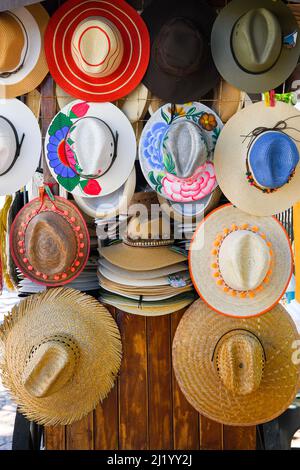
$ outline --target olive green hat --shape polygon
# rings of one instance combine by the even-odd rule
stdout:
[[[288,7],[280,0],[232,0],[221,12],[214,24],[211,39],[212,55],[219,72],[227,82],[248,93],[258,93],[273,89],[280,85],[293,71],[297,63],[300,52],[300,32],[296,20]]]

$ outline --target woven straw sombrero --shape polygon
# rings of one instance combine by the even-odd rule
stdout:
[[[251,214],[263,216],[276,214],[288,209],[300,199],[300,166],[299,161],[300,139],[300,112],[289,104],[277,102],[275,107],[267,107],[262,101],[248,106],[234,115],[225,125],[217,142],[214,157],[214,162],[217,180],[222,191],[231,202],[242,210]]]
[[[13,6],[9,9],[16,8],[11,11],[2,12],[0,16],[0,34],[1,38],[0,51],[0,98],[13,98],[29,92],[35,89],[42,81],[48,73],[48,68],[44,48],[44,34],[49,20],[49,16],[46,10],[40,4],[23,7]]]
[[[200,300],[196,300],[183,317],[175,334],[173,345],[173,364],[177,380],[183,393],[192,406],[202,414],[215,421],[229,425],[250,426],[270,421],[284,412],[294,399],[298,389],[300,374],[299,362],[292,356],[296,349],[296,340],[300,340],[295,324],[282,306],[278,305],[271,311],[257,318],[245,319],[236,319],[221,317]]]
[[[34,199],[24,206],[17,215],[11,227],[10,236],[10,250],[15,263],[26,277],[37,283],[49,286],[57,286],[65,284],[76,278],[81,273],[87,262],[89,254],[90,240],[88,230],[84,218],[78,209],[69,201],[61,197],[49,195],[41,191],[41,196]]]
[[[23,301],[5,318],[0,330],[0,338],[3,348],[1,367],[3,383],[9,390],[21,411],[28,419],[44,425],[69,424],[80,419],[94,409],[107,395],[112,387],[120,366],[122,349],[118,327],[108,311],[95,299],[72,289],[50,289],[45,293],[32,296]]]
[[[292,274],[293,266],[293,260],[291,246],[286,231],[277,219],[273,217],[260,217],[252,216],[231,205],[227,204],[211,212],[198,227],[195,231],[189,252],[189,264],[192,281],[198,293],[209,306],[216,311],[225,315],[239,317],[249,317],[259,315],[266,312],[276,305],[285,292]]]
[[[67,92],[74,97],[89,101],[107,102],[116,100],[130,93],[141,81],[148,66],[150,51],[149,33],[141,17],[128,3],[121,0],[68,0],[54,14],[51,19],[45,35],[45,50],[48,63],[51,74],[57,83]]]

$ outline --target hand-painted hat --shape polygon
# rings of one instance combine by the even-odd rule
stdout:
[[[216,145],[214,159],[217,181],[222,191],[231,202],[242,210],[251,214],[265,216],[279,213],[289,208],[300,199],[300,169],[299,160],[300,112],[289,104],[277,102],[275,107],[268,107],[261,102],[246,107],[231,118],[224,127]]]
[[[145,72],[149,61],[149,36],[146,26],[140,16],[128,3],[121,0],[68,0],[55,12],[50,21],[46,32],[45,49],[50,72],[57,83],[72,96],[88,101],[106,102],[118,99],[128,94],[140,83]]]
[[[92,197],[105,196],[115,191],[125,183],[133,168],[136,155],[136,142],[134,132],[128,119],[117,107],[110,103],[88,103],[77,100],[72,102],[62,109],[54,118],[48,129],[45,140],[45,157],[52,175],[63,188],[77,196]]]
[[[216,17],[215,9],[202,0],[165,0],[161,2],[153,2],[143,10],[142,16],[148,27],[150,35],[151,47],[150,61],[143,82],[152,93],[168,102],[177,103],[184,103],[192,100],[196,101],[215,86],[219,78],[217,71],[213,62],[210,47],[210,38],[212,27]]]
[[[291,278],[293,267],[293,260],[291,246],[286,231],[277,219],[273,217],[262,217],[252,216],[231,205],[227,204],[211,212],[198,227],[195,232],[189,251],[189,263],[192,281],[198,293],[209,306],[219,313],[226,315],[244,318],[259,315],[266,312],[276,305],[284,294]]]
[[[33,5],[17,8],[17,4],[12,11],[0,12],[0,98],[12,98],[29,92],[37,87],[48,73],[48,69],[44,49],[44,33],[49,20],[49,16],[45,9],[40,5]],[[3,6],[1,1],[0,11]]]
[[[119,330],[114,320],[107,310],[94,298],[72,289],[49,289],[46,292],[29,297],[14,308],[10,314],[6,316],[0,330],[0,339],[2,347],[1,365],[2,379],[23,414],[30,420],[45,425],[70,424],[80,419],[91,411],[107,396],[113,385],[120,366],[122,350]]]
[[[153,189],[162,196],[175,202],[190,202],[199,200],[210,194],[217,186],[213,160],[214,149],[223,124],[214,111],[200,103],[194,102],[180,106],[168,104],[159,109],[149,120],[144,128],[139,145],[139,157],[142,170],[147,181]]]
[[[199,299],[185,313],[176,331],[173,343],[173,364],[177,381],[183,393],[189,402],[198,412],[215,421],[234,426],[250,426],[270,421],[283,413],[293,401],[299,388],[300,369],[297,354],[297,346],[299,338],[295,324],[282,306],[278,305],[271,311],[257,318],[243,319],[220,317]]]
[[[20,101],[16,99],[11,99],[7,100],[0,100],[0,196],[16,192],[29,182],[35,171],[38,166],[41,153],[41,135],[39,125],[34,115],[28,107]]]
[[[46,193],[42,188],[40,197],[31,201],[23,207],[16,217],[12,225],[10,235],[10,249],[15,263],[25,276],[37,283],[49,286],[57,286],[66,284],[77,277],[85,266],[89,255],[90,241],[87,226],[79,210],[70,202],[62,197],[54,196],[46,189]]]
[[[298,61],[300,50],[299,28],[291,10],[280,0],[249,0],[245,1],[233,0],[226,7],[222,9],[213,26],[211,38],[212,55],[217,68],[224,79],[238,88],[247,92],[254,93],[267,91],[277,87],[291,74]]]

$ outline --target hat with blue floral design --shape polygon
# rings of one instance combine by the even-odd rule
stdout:
[[[141,136],[139,148],[139,157],[142,170],[146,179],[152,188],[159,194],[169,200],[180,203],[198,201],[209,195],[217,186],[213,160],[213,155],[216,142],[223,126],[222,121],[213,110],[200,103],[192,102],[181,106],[168,104],[160,108],[148,121]]]
[[[129,120],[122,111],[111,103],[94,103],[77,100],[68,104],[55,116],[48,129],[45,140],[45,154],[47,163],[54,178],[64,189],[76,196],[92,197],[105,196],[112,193],[121,187],[127,180],[133,168],[136,154],[136,141],[133,129]]]

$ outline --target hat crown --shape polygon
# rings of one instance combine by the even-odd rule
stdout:
[[[22,61],[24,48],[26,43],[24,32],[22,26],[14,15],[8,12],[4,12],[0,14],[0,73],[11,72],[18,68],[18,67]]]
[[[82,118],[76,121],[74,125],[70,130],[68,136],[73,142],[70,146],[78,166],[78,173],[84,175],[92,175],[95,177],[99,177],[105,173],[111,166],[115,155],[115,142],[114,137],[110,128],[103,120],[102,120],[92,116]]]
[[[264,239],[259,234],[246,230],[237,230],[229,234],[223,241],[219,250],[219,268],[222,277],[227,286],[234,290],[241,291],[252,291],[261,285],[265,278],[270,268],[271,257],[269,249]]]
[[[158,246],[162,241],[165,245],[167,242],[171,244],[172,242],[170,232],[170,227],[168,219],[161,216],[152,218],[147,215],[138,217],[133,217],[128,224],[126,239],[124,241],[130,244],[138,243],[145,243],[145,246],[147,246],[147,242],[152,241],[156,241]]]
[[[206,51],[202,34],[193,22],[186,18],[176,17],[164,24],[159,33],[154,44],[155,53],[158,64],[163,71],[172,75],[179,76],[186,76],[198,70],[200,66],[204,61],[206,57]]]
[[[5,172],[11,165],[15,157],[16,152],[17,148],[16,138],[14,134],[12,126],[4,119],[0,119],[0,174]]]
[[[32,396],[41,398],[49,396],[61,389],[68,383],[74,374],[76,363],[79,358],[79,350],[75,342],[70,338],[58,335],[46,339],[38,345],[33,347],[27,359],[22,376],[22,382],[25,388]]]
[[[276,62],[280,54],[282,46],[282,37],[280,24],[276,16],[270,11],[264,8],[257,8],[249,11],[240,18],[236,23],[232,32],[232,50],[236,61],[244,70],[250,73],[263,73],[270,69]]]
[[[250,148],[248,154],[249,166],[254,179],[259,186],[263,188],[276,189],[282,186],[288,182],[299,161],[299,152],[295,143],[291,137],[279,131],[266,131],[257,137]]]
[[[72,41],[72,56],[78,67],[85,73],[91,76],[100,77],[105,77],[114,73],[117,69],[122,61],[124,49],[123,40],[118,28],[112,22],[107,19],[102,17],[94,16],[83,20],[76,28],[73,34]]]
[[[72,265],[77,253],[77,249],[76,238],[72,228],[68,222],[59,214],[50,211],[38,214],[30,221],[27,227],[25,237],[25,245],[27,257],[31,266],[33,266],[35,270],[48,276],[54,275],[58,273],[62,273]]]
[[[225,387],[234,394],[239,395],[247,395],[257,390],[260,386],[263,375],[265,360],[263,347],[258,338],[250,332],[236,331],[225,336],[221,341],[217,348],[216,355],[216,364],[218,373]]]
[[[170,155],[174,161],[176,176],[183,179],[192,177],[194,175],[198,168],[205,164],[209,156],[209,153],[207,143],[198,125],[185,119],[179,119],[179,120],[171,124],[162,142],[162,154],[167,157]]]

